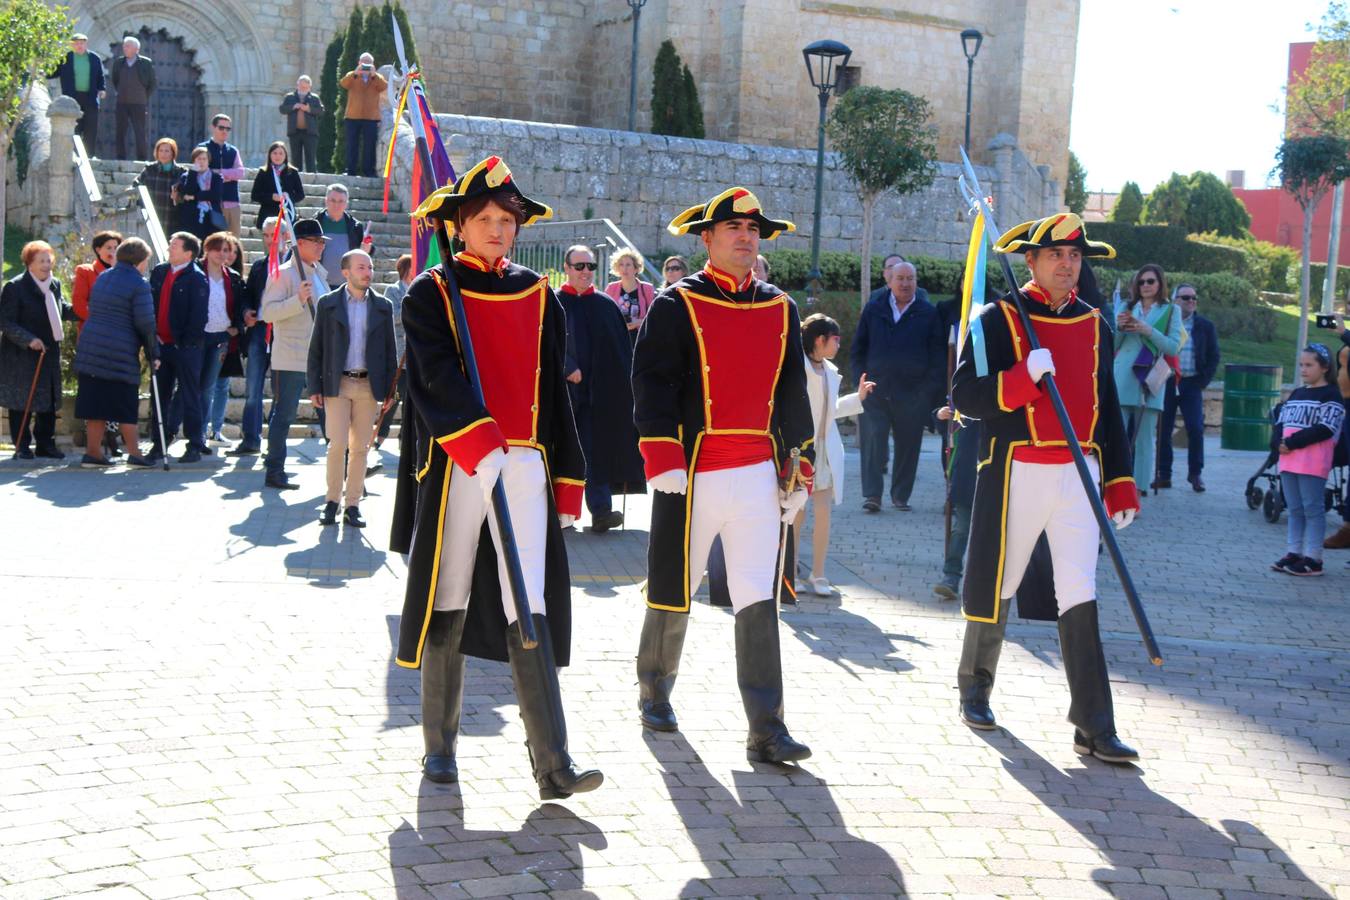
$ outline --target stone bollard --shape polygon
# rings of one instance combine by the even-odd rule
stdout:
[[[47,166],[47,191],[48,217],[53,224],[71,220],[75,214],[73,188],[76,175],[73,167],[74,131],[82,112],[75,100],[63,95],[53,99],[47,110],[47,115],[51,122],[51,152]]]

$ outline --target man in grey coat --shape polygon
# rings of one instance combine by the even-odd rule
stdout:
[[[379,410],[392,391],[397,365],[392,302],[371,287],[374,272],[371,257],[360,249],[344,253],[340,265],[346,283],[320,299],[309,347],[307,381],[312,405],[326,410],[328,435],[326,503],[319,522],[324,525],[335,525],[339,500],[344,498],[344,472],[345,468],[344,525],[360,528],[366,524],[359,511],[366,473],[366,455]]]

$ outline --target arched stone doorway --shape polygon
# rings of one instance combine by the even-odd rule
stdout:
[[[156,88],[152,95],[149,112],[151,145],[161,137],[170,137],[178,144],[180,161],[186,161],[191,148],[206,138],[206,116],[201,67],[197,64],[195,51],[185,48],[183,37],[171,37],[164,27],[153,31],[144,25],[136,36],[141,42],[141,52],[152,60],[155,66]],[[96,155],[105,158],[116,157],[115,132],[116,93],[110,77],[107,81],[107,94],[100,123]],[[122,64],[121,40],[110,46],[109,68]]]
[[[160,136],[165,123],[183,122],[184,135],[170,134],[180,145],[180,159],[185,157],[185,151],[208,137],[205,124],[215,112],[232,116],[234,126],[233,139],[248,165],[258,165],[269,142],[284,134],[284,120],[277,110],[283,91],[274,83],[277,70],[286,68],[280,49],[287,42],[289,25],[284,18],[263,36],[270,20],[258,16],[252,2],[241,0],[199,0],[190,4],[175,0],[70,0],[71,13],[76,20],[76,29],[89,35],[93,49],[115,48],[115,57],[105,61],[109,67],[118,61],[122,35],[135,34],[143,41],[143,50],[156,63],[157,81],[166,95],[160,103],[172,103],[167,88],[192,92],[194,75],[203,101],[199,117],[189,122],[192,111],[169,109],[162,120],[151,106],[150,141]],[[100,121],[100,141],[116,127],[110,105]],[[160,71],[160,55],[175,72],[176,87],[166,83],[166,73]],[[156,51],[154,42],[165,41]]]

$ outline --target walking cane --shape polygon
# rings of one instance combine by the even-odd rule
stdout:
[[[29,419],[37,385],[47,350],[45,344],[40,351],[34,374],[26,402],[19,430],[15,440],[15,451],[17,455],[22,444],[25,431]]]
[[[780,537],[777,570],[778,576],[776,581],[774,596],[776,609],[781,611],[781,599],[783,586],[788,574],[784,570],[785,565],[789,523],[784,521],[780,523]],[[796,486],[800,473],[800,449],[795,447],[790,450],[790,458],[788,474],[784,490],[786,495],[790,495]]]
[[[366,446],[367,454],[372,447],[378,446],[377,439],[384,421],[393,404],[400,378],[404,370],[406,361],[406,351],[400,359],[390,388],[381,406],[380,412],[374,425],[371,437]]]
[[[1054,376],[1047,372],[1040,382],[1048,394],[1100,531],[1151,662],[1162,666],[1162,658],[1144,609],[1120,548],[1111,519],[1107,513],[1098,487],[1090,472]],[[999,260],[1030,349],[1035,350],[1041,347],[1023,295],[1017,281],[1007,254],[994,253]],[[985,237],[992,247],[999,233],[966,151],[962,146],[961,153],[964,171],[964,188],[971,193],[968,198],[977,204],[986,224]]]
[[[164,425],[160,400],[157,384],[157,369],[152,362],[151,375],[151,390],[162,455],[162,464],[164,472],[169,470],[169,464],[168,460],[169,452]]]

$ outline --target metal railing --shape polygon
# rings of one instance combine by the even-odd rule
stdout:
[[[154,204],[147,185],[141,184],[136,186],[136,193],[139,200],[140,216],[147,229],[150,239],[149,243],[156,256],[157,263],[167,262],[167,240],[158,216],[158,212]]]
[[[602,287],[610,279],[609,264],[611,255],[620,248],[638,249],[622,230],[611,220],[604,218],[554,222],[544,221],[522,230],[517,237],[511,256],[512,261],[548,276],[556,288],[565,281],[563,261],[566,250],[575,244],[589,247],[595,255],[597,264],[597,284]],[[655,286],[662,283],[661,271],[644,256],[644,272]]]
[[[73,135],[73,165],[78,173],[88,199],[91,204],[96,204],[102,201],[102,193],[98,186],[86,148],[80,135]]]

